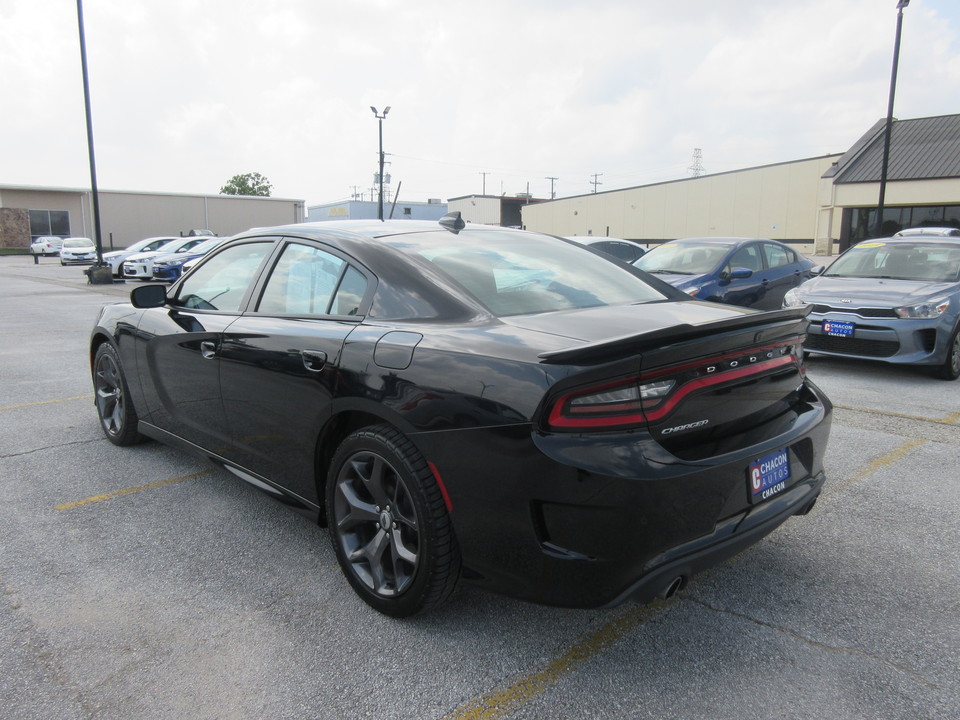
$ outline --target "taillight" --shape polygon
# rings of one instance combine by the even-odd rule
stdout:
[[[658,368],[642,376],[570,390],[555,400],[549,412],[548,423],[551,428],[565,430],[607,429],[642,425],[661,420],[673,411],[684,398],[691,393],[704,388],[793,365],[803,375],[802,356],[799,344],[785,343],[755,349],[745,353],[735,353]]]

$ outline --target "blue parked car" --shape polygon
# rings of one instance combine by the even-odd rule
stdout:
[[[788,246],[775,240],[723,237],[710,238],[686,238],[665,243],[649,251],[632,264],[638,268],[654,275],[698,299],[768,310],[779,309],[787,292],[823,270]]]
[[[213,237],[185,251],[166,254],[155,258],[153,264],[153,280],[173,282],[180,278],[183,271],[183,266],[187,261],[201,257],[212,250],[228,238]]]

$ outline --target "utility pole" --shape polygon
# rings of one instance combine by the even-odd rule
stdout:
[[[483,177],[482,189],[482,193],[481,194],[485,196],[486,194],[486,176],[491,173],[487,172],[482,172],[478,173]]]
[[[384,165],[383,134],[382,129],[383,125],[383,121],[392,107],[386,106],[381,115],[378,111],[376,107],[371,106],[370,109],[378,120],[379,134],[379,173],[378,177],[379,191],[379,202],[378,219],[384,221],[383,207],[384,197],[383,193],[384,175]]]
[[[883,217],[885,206],[885,198],[893,117],[894,101],[897,77],[903,16],[903,9],[909,5],[910,0],[899,0],[897,7],[897,18],[894,49],[888,100],[887,116],[886,116],[878,203],[876,233],[875,237],[883,237],[885,234],[883,230]]]
[[[593,194],[597,194],[597,186],[603,183],[597,179],[603,175],[599,173],[596,173],[592,175],[593,180],[589,181],[593,186]]]
[[[551,186],[550,196],[551,200],[555,199],[555,193],[554,184],[558,179],[558,177],[548,176],[544,179],[550,180]]]

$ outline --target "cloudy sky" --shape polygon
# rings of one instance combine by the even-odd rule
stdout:
[[[370,192],[377,161],[377,122],[369,107],[392,106],[383,127],[392,185],[405,200],[523,192],[549,198],[552,175],[558,197],[590,193],[595,174],[600,192],[689,176],[695,147],[708,174],[844,151],[886,112],[896,21],[895,0],[317,0],[83,0],[99,187],[109,189],[215,194],[234,173],[260,172],[273,183],[273,195],[323,204]],[[75,0],[0,0],[0,184],[90,187]],[[901,119],[960,113],[960,1],[912,0],[904,15],[895,115]]]

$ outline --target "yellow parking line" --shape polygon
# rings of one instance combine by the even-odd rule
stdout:
[[[902,459],[907,453],[916,448],[926,444],[931,441],[915,438],[907,441],[891,451],[868,464],[862,471],[845,482],[837,483],[834,487],[847,485],[858,482],[878,470],[886,467]]]
[[[86,394],[88,395],[77,396],[66,398],[13,405],[0,407],[0,411],[19,409],[29,407],[79,400],[93,399],[94,395],[92,394]]]
[[[498,720],[512,713],[549,689],[564,677],[622,639],[628,632],[649,620],[666,605],[661,600],[651,605],[633,607],[622,615],[571,647],[564,655],[546,665],[542,670],[519,680],[502,690],[492,692],[466,704],[442,720]]]
[[[126,488],[109,493],[98,495],[84,499],[66,503],[55,506],[55,510],[67,510],[76,508],[84,505],[107,500],[117,497],[184,481],[210,474],[214,471],[209,469],[194,473],[135,487]]]

